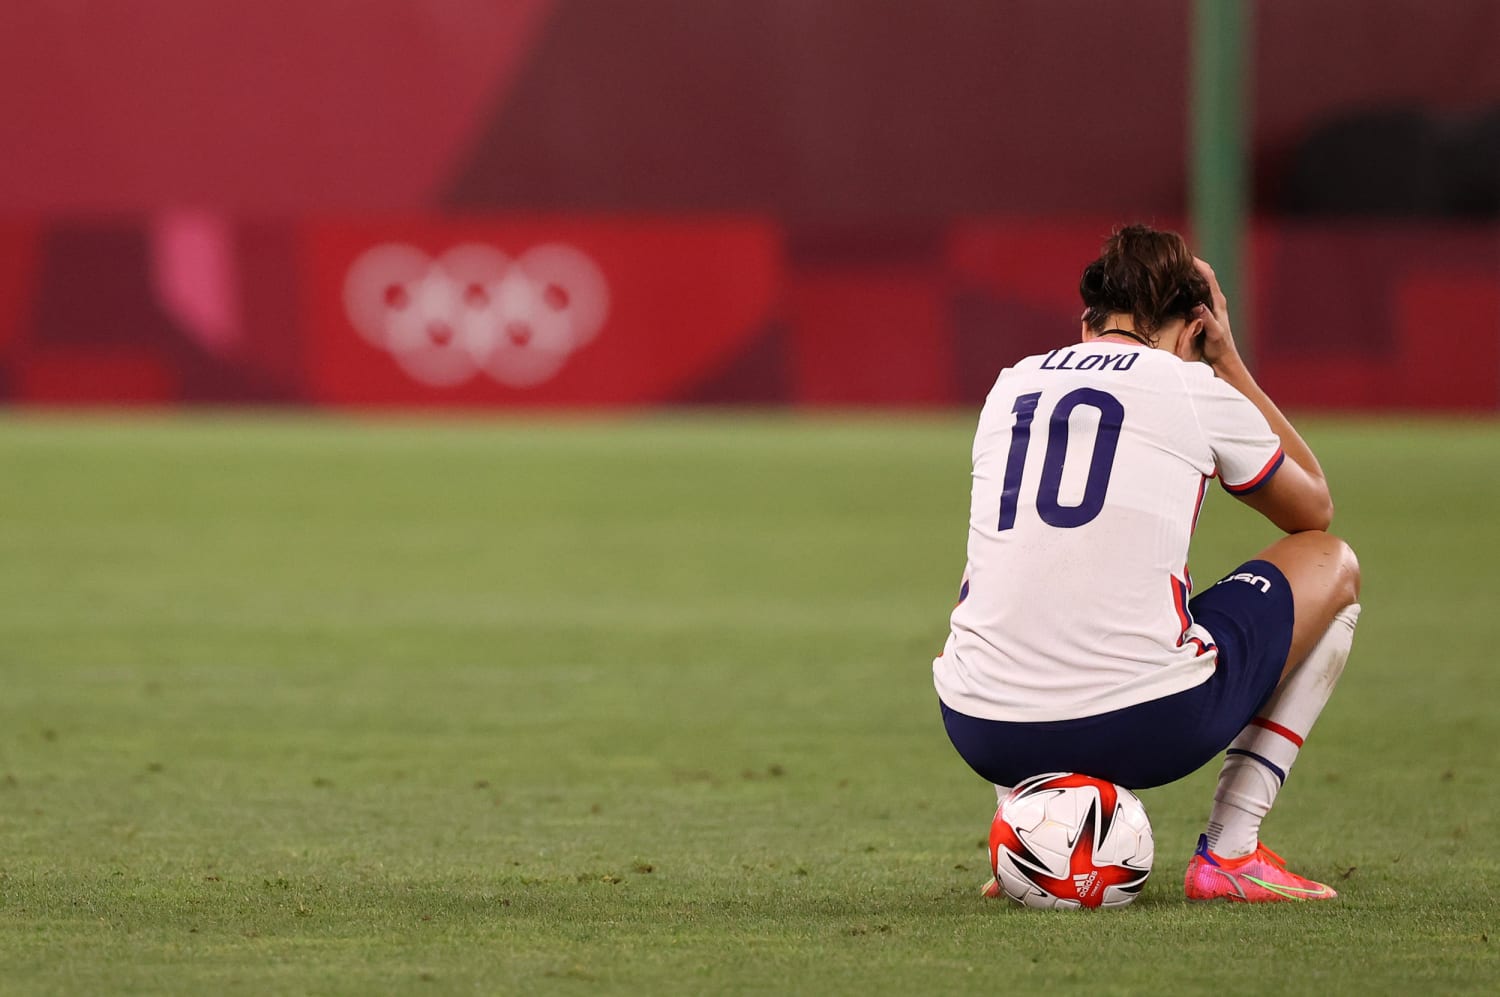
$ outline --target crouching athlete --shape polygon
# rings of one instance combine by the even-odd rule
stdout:
[[[1003,797],[1018,780],[1047,771],[1076,771],[1141,790],[1178,780],[1224,752],[1213,805],[1184,879],[1188,899],[1254,902],[1331,899],[1336,891],[1291,872],[1259,839],[1260,829],[1345,664],[1358,618],[1359,566],[1348,544],[1327,532],[1334,512],[1328,485],[1312,450],[1251,376],[1235,347],[1226,301],[1212,270],[1175,234],[1133,225],[1115,232],[1083,274],[1081,342],[1024,359],[1001,372],[981,412],[975,439],[967,563],[948,641],[932,668],[946,730],[959,755]],[[1187,565],[1189,545],[1209,481],[1213,479],[1287,534],[1195,596]]]

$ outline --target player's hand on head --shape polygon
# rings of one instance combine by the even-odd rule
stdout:
[[[1195,257],[1195,266],[1208,282],[1211,292],[1212,307],[1200,305],[1195,309],[1192,323],[1202,323],[1198,334],[1182,337],[1189,342],[1196,345],[1198,356],[1193,359],[1201,359],[1217,370],[1222,366],[1239,362],[1239,355],[1233,337],[1226,298],[1211,266],[1203,260]]]

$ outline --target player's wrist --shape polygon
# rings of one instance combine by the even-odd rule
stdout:
[[[1253,379],[1250,374],[1241,357],[1236,353],[1231,353],[1226,355],[1222,355],[1209,362],[1216,376],[1236,387],[1246,383],[1253,383]]]

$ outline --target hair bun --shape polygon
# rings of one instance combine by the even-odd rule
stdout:
[[[1138,224],[1116,229],[1102,247],[1100,256],[1085,268],[1079,287],[1086,309],[1084,321],[1097,332],[1111,313],[1132,315],[1137,329],[1152,332],[1173,319],[1191,317],[1194,305],[1209,298],[1207,282],[1196,270],[1191,253],[1178,233],[1158,231]]]
[[[1102,261],[1097,260],[1087,266],[1083,273],[1080,285],[1081,292],[1086,296],[1102,296],[1109,281]]]

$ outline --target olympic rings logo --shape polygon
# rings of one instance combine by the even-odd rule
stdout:
[[[501,385],[522,388],[538,385],[556,376],[571,355],[596,336],[608,316],[610,292],[601,270],[588,255],[566,244],[545,244],[533,248],[513,259],[492,246],[475,243],[458,245],[434,257],[409,244],[387,243],[369,248],[350,265],[343,288],[344,305],[351,325],[372,345],[390,353],[407,375],[428,386],[445,387],[460,385],[483,373]]]

